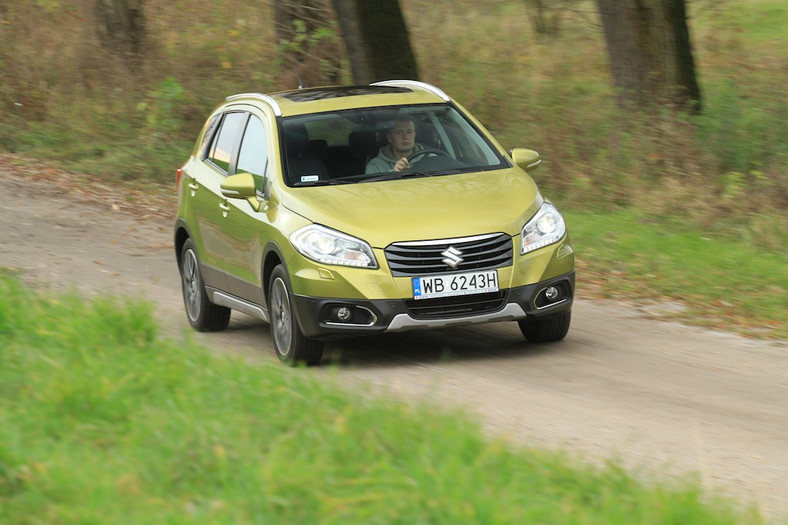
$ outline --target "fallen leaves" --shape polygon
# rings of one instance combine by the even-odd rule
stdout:
[[[48,165],[42,161],[13,154],[0,154],[0,170],[4,177],[14,179],[35,192],[52,192],[65,193],[78,201],[103,207],[114,213],[129,213],[136,219],[150,219],[172,221],[175,216],[177,203],[175,193],[171,187],[146,181],[142,183],[130,181],[114,181],[79,173],[71,172]]]

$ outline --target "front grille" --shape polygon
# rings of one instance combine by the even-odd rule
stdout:
[[[513,256],[513,242],[511,236],[503,233],[498,233],[465,238],[393,243],[385,249],[386,260],[394,276],[412,276],[446,272],[470,271],[496,268],[511,265]],[[453,268],[443,260],[448,259],[457,260],[459,257],[463,261]],[[449,248],[455,255],[446,255]]]
[[[500,291],[491,293],[444,298],[413,300],[404,301],[409,314],[414,318],[421,319],[432,319],[458,317],[468,315],[481,314],[498,310],[502,308],[506,301],[507,291]]]

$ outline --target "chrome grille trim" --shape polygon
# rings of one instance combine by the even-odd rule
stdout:
[[[413,276],[440,273],[481,270],[502,267],[511,265],[513,260],[513,238],[503,232],[483,235],[450,239],[419,241],[410,241],[393,243],[384,250],[389,267],[394,276]],[[462,252],[462,262],[454,268],[445,263],[443,252],[451,247]]]
[[[446,239],[415,241],[407,241],[394,243],[394,245],[408,247],[417,246],[415,247],[425,246],[444,245],[448,243],[464,243],[481,241],[502,235],[503,234],[498,233],[488,234],[465,237]]]

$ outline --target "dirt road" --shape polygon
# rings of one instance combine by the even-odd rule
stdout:
[[[788,519],[788,342],[763,342],[652,319],[640,306],[583,299],[582,274],[578,276],[580,296],[574,309],[572,329],[564,342],[546,346],[527,345],[513,322],[469,328],[384,335],[330,344],[324,363],[334,359],[339,366],[310,369],[312,373],[356,388],[429,399],[476,414],[489,432],[522,444],[559,448],[595,462],[614,457],[649,480],[694,473],[706,488],[757,504],[778,521]],[[142,297],[155,303],[166,334],[176,337],[190,330],[184,316],[171,238],[172,201],[103,185],[85,186],[24,162],[15,168],[7,160],[0,163],[0,185],[5,199],[0,209],[0,267],[17,269],[26,280],[59,290],[73,287],[87,294]],[[197,334],[197,340],[211,348],[262,360],[275,360],[267,325],[235,312],[229,330],[218,334]]]

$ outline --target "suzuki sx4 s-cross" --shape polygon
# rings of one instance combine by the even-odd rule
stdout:
[[[175,245],[187,318],[197,331],[226,329],[233,309],[269,322],[275,351],[284,363],[319,364],[326,339],[426,328],[439,328],[514,320],[530,343],[562,340],[569,330],[575,285],[574,256],[563,216],[555,205],[543,197],[528,172],[540,163],[539,153],[518,147],[507,153],[476,119],[440,89],[420,81],[381,81],[370,85],[303,89],[271,94],[250,93],[230,96],[210,114],[187,162],[177,171],[178,211],[175,227]]]

